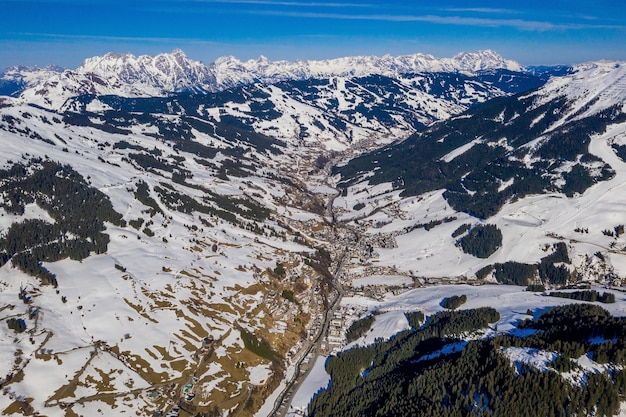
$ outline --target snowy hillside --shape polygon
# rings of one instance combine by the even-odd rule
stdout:
[[[138,122],[124,130],[105,127],[93,117],[88,125],[62,121],[60,115],[4,99],[0,111],[0,140],[3,145],[0,186],[2,190],[0,294],[2,315],[0,372],[4,389],[0,404],[4,414],[18,412],[65,416],[68,410],[91,416],[125,412],[151,415],[158,409],[170,409],[179,402],[188,410],[218,408],[252,414],[283,377],[286,355],[309,330],[314,331],[313,316],[319,312],[326,292],[319,276],[326,266],[317,264],[316,248],[321,242],[309,235],[309,226],[321,234],[326,228],[324,218],[310,207],[320,206],[326,190],[312,192],[292,179],[300,176],[295,165],[278,173],[273,167],[281,165],[280,144],[258,151],[255,145],[195,132],[195,145],[165,142],[155,127]],[[90,187],[104,194],[121,220],[106,221],[95,236],[101,243],[95,250],[75,252],[76,242],[87,248],[80,225],[75,226],[71,211],[62,208],[77,203],[63,189],[77,189],[86,196],[94,195]],[[192,400],[182,390],[188,384],[197,396]],[[7,321],[15,320],[17,331],[7,327]],[[53,187],[48,187],[49,177],[56,178]],[[39,231],[29,240],[31,227]]]
[[[614,304],[584,303],[539,294],[521,287],[496,285],[440,285],[406,291],[401,294],[388,292],[374,300],[363,292],[342,299],[342,311],[362,311],[373,320],[363,336],[340,352],[325,358],[319,358],[291,404],[289,416],[328,415],[334,410],[348,416],[347,406],[357,408],[356,413],[364,414],[373,409],[386,416],[404,415],[409,408],[414,415],[420,415],[426,408],[431,415],[445,415],[450,408],[493,409],[493,415],[512,415],[512,403],[522,416],[540,410],[563,407],[580,411],[593,408],[573,395],[562,395],[571,391],[594,392],[611,392],[610,399],[597,405],[598,414],[624,416],[625,406],[619,402],[618,392],[623,383],[621,359],[612,362],[602,358],[601,352],[612,343],[601,336],[606,327],[594,328],[599,319],[591,314],[604,315],[624,332],[624,295],[618,291],[610,291],[618,300]],[[442,307],[442,301],[458,295],[466,301],[457,312]],[[541,378],[541,385],[550,381],[550,396],[541,396],[544,388],[530,389],[532,378]],[[487,378],[481,377],[499,368],[495,390]],[[355,382],[342,376],[356,368],[360,373]],[[470,323],[471,318],[482,314],[488,315],[488,320]],[[444,395],[449,396],[453,406],[440,398]],[[481,394],[467,395],[467,389]],[[593,394],[581,397],[593,401]]]
[[[259,84],[244,86],[217,93],[203,94],[180,94],[167,97],[124,98],[119,96],[88,94],[65,99],[60,109],[64,114],[89,112],[111,125],[122,127],[134,122],[136,111],[163,114],[178,120],[176,130],[192,123],[194,128],[209,132],[215,130],[217,125],[235,125],[255,133],[298,145],[313,146],[339,151],[351,148],[354,153],[361,147],[372,149],[376,147],[407,136],[433,121],[446,119],[465,110],[473,105],[493,98],[527,90],[541,85],[544,81],[533,76],[503,70],[468,76],[460,74],[436,73],[404,75],[393,78],[380,75],[350,78],[343,77],[279,82],[271,85]],[[34,90],[27,90],[19,100],[26,99]],[[35,103],[44,96],[36,96]]]
[[[583,118],[597,113],[614,105],[626,103],[626,63],[622,62],[601,61],[577,65],[573,67],[573,74],[567,77],[555,78],[548,82],[537,95],[537,106],[555,97],[566,96],[571,106],[561,118],[561,123]]]
[[[502,266],[513,261],[530,267],[528,279],[532,280],[534,268],[551,252],[554,245],[560,242],[566,245],[569,256],[559,275],[567,282],[623,277],[626,260],[624,239],[620,225],[626,224],[626,218],[617,208],[625,203],[622,194],[614,191],[622,188],[626,166],[623,155],[626,116],[624,112],[623,63],[599,63],[580,66],[575,74],[553,79],[535,92],[524,96],[498,99],[445,122],[438,123],[402,142],[356,159],[338,169],[345,192],[334,203],[341,219],[362,230],[372,248],[376,268],[392,268],[419,277],[445,277],[506,279]],[[470,248],[474,227],[492,224],[502,235],[493,248],[483,253]]]

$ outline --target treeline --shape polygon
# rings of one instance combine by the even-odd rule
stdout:
[[[43,283],[57,285],[56,277],[43,266],[42,262],[53,262],[68,258],[75,260],[85,259],[91,252],[100,253],[106,252],[110,237],[104,233],[106,222],[121,226],[126,225],[121,215],[114,210],[108,197],[98,190],[92,187],[76,172],[69,165],[63,165],[47,160],[33,159],[28,162],[29,171],[24,165],[16,164],[8,169],[0,170],[0,192],[4,197],[0,206],[12,214],[24,214],[25,205],[35,203],[49,214],[54,220],[54,224],[38,219],[30,219],[14,223],[9,227],[0,241],[0,247],[4,253],[2,257],[5,261],[11,259],[14,266],[25,272],[41,279]]]
[[[362,178],[363,173],[371,173],[367,180],[373,185],[387,182],[402,190],[402,196],[414,196],[444,188],[443,196],[454,209],[485,220],[497,213],[503,205],[528,195],[559,191],[569,196],[582,192],[594,183],[612,178],[614,172],[608,164],[602,164],[600,169],[594,168],[590,162],[599,162],[587,151],[591,136],[605,131],[607,125],[626,119],[619,106],[615,106],[595,115],[564,124],[546,136],[545,131],[559,119],[569,104],[564,97],[536,106],[531,96],[497,98],[470,109],[461,117],[436,123],[401,142],[361,156],[333,170],[343,178],[339,186],[345,189]],[[447,163],[444,157],[453,151],[478,139],[482,140]],[[542,136],[547,138],[535,150],[525,145]],[[528,156],[539,156],[529,165],[523,160]],[[499,142],[506,137],[506,147]],[[564,170],[566,164],[572,165],[572,169]],[[502,183],[510,183],[507,187],[499,188]],[[563,185],[556,183],[556,179],[560,179]]]
[[[208,108],[230,101],[244,104],[249,101],[249,94],[240,89],[206,95],[188,94],[181,94],[168,98],[134,98],[130,99],[114,96],[101,96],[100,99],[113,109],[97,116],[105,121],[104,125],[126,127],[133,124],[140,123],[154,125],[158,130],[158,134],[151,134],[159,139],[174,143],[175,148],[204,157],[213,158],[217,151],[229,156],[234,151],[244,151],[241,145],[254,147],[260,152],[269,152],[280,155],[285,144],[280,140],[255,132],[253,128],[235,117],[226,115],[218,120],[202,120],[207,116],[197,109]],[[206,146],[194,141],[194,129],[202,133],[221,138],[230,143],[233,147],[218,149]],[[272,103],[264,100],[262,103],[250,103],[250,111],[261,117],[274,114],[278,117],[279,113],[262,107]],[[180,112],[181,107],[187,115],[173,120],[156,116],[154,114],[171,114],[173,110]]]
[[[554,252],[542,258],[538,264],[527,264],[510,261],[503,264],[498,263],[481,268],[475,274],[478,279],[484,279],[489,273],[493,272],[495,280],[502,284],[526,286],[532,284],[537,277],[545,284],[564,285],[570,281],[572,275],[567,267],[563,263],[570,264],[566,243],[558,242],[552,246]]]
[[[419,311],[414,311],[412,312],[406,312],[405,315],[410,326],[413,330],[418,330],[424,322],[425,320],[425,316],[423,312]]]
[[[539,275],[543,282],[561,285],[567,284],[571,276],[569,269],[563,265],[553,265],[556,263],[570,263],[566,244],[562,242],[554,243],[554,252],[546,257],[542,258],[538,266]]]
[[[542,331],[540,335],[529,336],[529,340],[535,339],[550,343],[558,341],[564,342],[586,342],[592,338],[603,338],[607,340],[626,340],[626,318],[621,317],[615,318],[607,311],[598,305],[581,303],[576,303],[553,308],[545,312],[535,320],[526,319],[517,326],[523,329],[534,329]]]
[[[469,332],[488,327],[489,323],[495,323],[500,319],[500,315],[494,308],[488,307],[481,307],[481,308],[457,311],[443,311],[436,314],[429,319],[421,331],[428,332],[435,337],[440,337],[457,336]]]
[[[487,224],[485,225],[477,225],[469,230],[469,233],[457,240],[457,244],[464,252],[480,258],[487,258],[497,250],[502,244],[502,233],[495,225]]]
[[[172,164],[163,158],[150,154],[144,153],[129,153],[128,158],[124,157],[122,159],[129,163],[131,159],[141,167],[146,170],[156,169],[172,173],[176,170],[180,170],[179,164]],[[188,170],[187,172],[190,174]]]
[[[549,365],[562,371],[575,368],[576,364],[569,359],[574,347],[581,347],[583,353],[589,350],[604,363],[622,364],[624,356],[623,334],[625,319],[612,317],[604,310],[594,305],[580,304],[554,308],[547,311],[536,320],[527,320],[524,327],[539,330],[529,337],[499,335],[493,338],[467,341],[437,337],[428,328],[428,323],[439,328],[449,315],[456,316],[455,321],[471,315],[458,311],[434,315],[421,330],[403,331],[391,339],[363,348],[350,350],[328,359],[327,370],[331,376],[329,387],[318,392],[309,405],[307,415],[316,417],[337,416],[347,417],[426,416],[430,417],[449,416],[611,416],[618,412],[621,400],[626,394],[626,372],[620,367],[609,373],[587,373],[587,384],[572,384],[556,372],[546,372],[527,364],[514,367],[502,351],[512,346],[558,352],[557,360]],[[589,337],[603,337],[608,341],[600,345],[592,345]],[[483,310],[483,314],[491,316],[490,310]]]
[[[255,335],[242,329],[240,331],[240,335],[244,343],[245,348],[246,348],[257,355],[261,357],[272,361],[278,357],[277,353],[272,349],[268,342],[262,339],[258,339]]]
[[[372,326],[375,320],[375,314],[371,314],[354,322],[349,327],[346,332],[346,339],[348,343],[350,343],[356,340],[365,334]]]
[[[520,323],[518,327],[525,329],[532,329],[540,331],[520,341],[510,338],[505,343],[518,346],[522,345],[532,346],[549,351],[556,351],[560,353],[560,357],[567,359],[571,358],[575,359],[589,352],[594,360],[600,363],[609,363],[621,368],[626,364],[626,317],[613,317],[600,306],[582,303],[580,304],[572,304],[554,308],[547,311],[535,320],[526,320]],[[624,391],[619,394],[624,396]]]
[[[412,358],[433,353],[444,347],[449,339],[440,336],[476,330],[487,325],[489,320],[498,319],[498,314],[494,309],[486,308],[476,310],[443,312],[431,317],[423,326],[419,325],[423,316],[422,312],[408,313],[412,320],[412,329],[401,332],[391,339],[365,347],[350,349],[328,359],[326,369],[331,376],[330,388],[320,390],[309,406],[309,415],[322,416],[356,416],[371,415],[364,406],[373,398],[382,401],[378,394],[370,396],[370,392],[379,390],[376,384],[400,367],[408,366]],[[384,391],[395,389],[391,381],[387,381],[387,387],[381,389]],[[395,394],[388,398],[395,400]]]
[[[160,186],[156,186],[154,190],[159,196],[160,200],[170,209],[185,213],[197,212],[216,216],[232,224],[246,226],[238,220],[237,215],[253,221],[263,221],[270,217],[270,211],[250,198],[246,197],[228,197],[213,192],[207,189],[201,188],[201,191],[206,194],[203,198],[203,203],[199,201],[187,194],[183,194],[176,190],[170,185],[162,182]],[[212,201],[217,207],[213,206]]]
[[[152,216],[158,213],[164,214],[161,208],[155,199],[151,197],[150,193],[150,189],[147,183],[141,180],[139,180],[136,185],[136,189],[134,193],[135,198],[140,202],[148,207],[149,207],[148,213]],[[139,219],[142,224],[144,219]],[[138,225],[141,226],[141,224]]]
[[[464,295],[458,296],[454,295],[450,297],[447,297],[443,299],[440,305],[446,309],[455,310],[467,301],[467,296],[463,294]]]
[[[610,303],[615,303],[615,294],[606,292],[600,293],[595,290],[580,290],[582,291],[564,292],[557,292],[555,291],[548,293],[549,296],[563,298],[571,299],[581,301],[593,302]]]
[[[419,223],[412,226],[408,227],[403,230],[404,233],[408,233],[412,231],[417,229],[422,228],[427,231],[429,231],[437,226],[445,223],[449,223],[458,219],[454,216],[448,216],[443,219],[433,220],[427,223]]]
[[[510,261],[503,264],[495,264],[495,277],[498,282],[506,284],[525,285],[532,281],[537,273],[537,265],[531,265]]]
[[[471,228],[471,224],[463,224],[457,228],[451,235],[454,238],[456,238],[462,235],[466,232]]]

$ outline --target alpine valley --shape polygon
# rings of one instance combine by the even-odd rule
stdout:
[[[626,194],[626,63],[601,61],[566,67],[525,68],[488,50],[439,59],[425,54],[293,62],[221,58],[207,66],[176,50],[153,57],[111,53],[88,59],[77,69],[11,67],[0,76],[0,373],[2,415],[90,416],[403,416],[626,415]]]

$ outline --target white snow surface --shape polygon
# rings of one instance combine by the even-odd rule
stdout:
[[[548,364],[556,359],[558,355],[554,352],[549,352],[533,348],[512,347],[502,348],[502,351],[516,367],[517,372],[521,375],[521,364],[527,364],[532,366],[537,369],[546,372]]]
[[[376,339],[387,339],[401,331],[409,329],[410,327],[404,313],[406,312],[399,310],[390,310],[392,311],[382,312],[375,316],[375,323],[370,330],[370,331],[353,343],[349,344],[347,348],[360,345],[369,345],[374,343]]]
[[[507,332],[515,329],[518,322],[528,317],[527,313],[529,309],[538,314],[549,307],[574,303],[577,301],[546,296],[537,293],[525,291],[525,287],[505,285],[474,285],[460,284],[458,285],[441,285],[415,289],[396,295],[388,293],[384,300],[378,301],[360,296],[346,297],[342,300],[342,305],[349,306],[365,307],[370,311],[391,312],[389,311],[407,312],[419,310],[428,316],[444,310],[440,304],[443,299],[455,295],[466,295],[468,301],[462,305],[462,309],[471,309],[481,307],[494,307],[500,314],[500,319],[497,323],[498,332]],[[600,291],[606,291],[613,292],[616,297],[616,304],[598,304],[615,316],[626,316],[626,294],[618,291],[596,288]]]
[[[159,381],[174,381],[182,375],[180,364],[190,363],[206,334],[221,339],[214,356],[225,361],[244,346],[234,324],[250,329],[262,325],[263,316],[248,318],[245,313],[266,301],[261,293],[246,293],[240,290],[263,281],[254,271],[272,269],[277,261],[309,249],[293,241],[258,235],[220,221],[195,232],[186,225],[200,223],[192,215],[166,210],[165,215],[155,214],[152,238],[130,227],[106,226],[111,239],[107,252],[78,262],[67,260],[44,265],[63,280],[58,293],[8,265],[0,271],[0,320],[28,316],[28,306],[16,298],[21,286],[32,292],[39,314],[38,320],[27,320],[29,330],[38,327],[32,334],[14,334],[5,327],[0,334],[0,377],[24,368],[24,378],[9,385],[6,395],[0,396],[0,409],[4,410],[17,398],[33,398],[33,406],[51,416],[66,415],[60,407],[45,407],[46,403],[73,401],[96,392],[92,380],[104,374],[116,375],[109,383],[108,392],[125,391],[134,386],[141,393],[117,398],[114,406],[116,414],[137,413],[138,407],[150,403],[144,388],[151,382],[144,375],[157,375]],[[504,236],[502,247],[488,259],[477,259],[460,251],[451,235],[461,224],[481,222],[465,214],[454,213],[438,190],[423,196],[404,198],[389,183],[370,188],[367,183],[351,185],[348,197],[337,197],[333,207],[345,210],[339,220],[359,219],[360,224],[377,225],[364,232],[369,238],[379,233],[393,234],[397,247],[376,247],[378,266],[396,271],[384,277],[397,285],[410,282],[408,277],[473,279],[475,272],[487,264],[510,261],[534,263],[546,255],[546,246],[565,241],[573,264],[591,284],[611,273],[622,279],[626,276],[626,255],[619,248],[626,247],[626,236],[606,237],[601,231],[626,223],[625,201],[626,167],[609,145],[626,142],[626,124],[610,126],[606,133],[593,137],[589,150],[612,166],[617,175],[570,199],[560,194],[530,196],[507,204],[487,222],[496,224]],[[20,99],[3,99],[13,107],[0,108],[2,115],[15,117],[57,146],[3,129],[0,133],[3,148],[0,164],[27,159],[25,152],[66,162],[109,196],[115,209],[127,220],[145,217],[145,207],[131,195],[140,179],[153,189],[164,179],[160,174],[137,170],[124,161],[125,152],[109,148],[99,149],[95,143],[127,141],[171,153],[169,146],[149,136],[151,127],[135,126],[130,135],[117,135],[42,121],[54,118],[50,112],[19,104]],[[344,297],[341,304],[379,312],[372,330],[354,344],[368,344],[378,337],[387,338],[409,326],[403,313],[419,309],[429,316],[441,310],[442,298],[464,294],[469,298],[464,308],[493,306],[501,313],[496,332],[512,331],[530,308],[537,314],[549,307],[574,302],[526,292],[522,287],[490,285],[447,285],[421,288],[375,300],[360,296]],[[621,88],[597,93],[606,82],[622,85],[624,64],[603,62],[581,66],[568,82],[556,78],[543,91],[575,98],[577,110],[568,118],[624,100]],[[235,196],[255,193],[263,204],[291,220],[320,222],[321,216],[275,202],[288,196],[285,189],[260,177],[224,181],[186,155],[186,167],[195,173],[191,183],[204,185],[223,195]],[[130,76],[119,69],[126,59],[158,71],[180,71],[186,57],[176,52],[181,61],[166,56],[162,68],[155,65],[159,60],[126,56],[109,56],[110,68],[95,60],[84,65],[90,71],[53,71],[45,77],[67,77],[68,84],[47,85],[56,92],[46,96],[46,107],[62,106],[66,96],[81,92],[100,69]],[[222,390],[226,371],[217,361],[205,370],[209,377],[197,385],[205,391]],[[316,362],[313,382],[307,381],[298,393],[299,406],[328,381]],[[13,221],[34,218],[53,221],[39,206],[28,205],[24,216],[0,215],[0,228],[6,229]],[[113,408],[104,401],[96,399],[76,406],[76,411],[85,415],[109,415]],[[127,90],[133,83],[105,80],[97,94],[124,91],[129,95],[146,93]],[[623,291],[596,289],[615,293],[617,303],[601,306],[617,316],[626,316],[626,297]],[[429,231],[420,228],[403,234],[403,230],[415,224],[453,216],[458,217]],[[265,364],[247,367],[250,383],[260,383],[267,377]],[[292,104],[308,123],[319,110],[285,100],[285,106]],[[352,283],[356,287],[375,284],[380,276],[362,277],[357,273]],[[33,86],[21,99],[31,99],[42,85],[33,74]],[[296,123],[281,119],[277,129],[287,135]],[[587,371],[599,368],[583,356],[577,361]],[[218,65],[240,66],[248,72],[244,64],[228,58]],[[327,194],[332,190],[323,185],[310,188],[314,193]],[[198,135],[201,140],[229,147],[214,137]],[[67,385],[75,375],[83,376],[75,389]],[[281,73],[265,60],[259,60],[274,75]],[[307,155],[293,146],[293,160]],[[263,156],[268,166],[279,165],[271,156]],[[466,57],[461,60],[475,69],[478,64]],[[361,211],[351,210],[358,202],[366,205]],[[605,264],[597,262],[596,251],[607,260]],[[576,228],[589,228],[589,233],[574,232]],[[338,141],[329,148],[346,146]],[[272,94],[281,99],[280,92],[271,89]],[[589,87],[581,86],[588,75]],[[123,264],[125,273],[114,267]],[[226,156],[217,154],[216,163]],[[21,114],[32,114],[28,121]],[[284,231],[273,221],[270,225]],[[228,111],[241,112],[233,106]]]
[[[457,148],[441,158],[441,160],[447,163],[449,163],[456,158],[469,150],[475,145],[482,142],[481,139],[476,139],[472,141],[471,141],[464,145]]]
[[[537,104],[543,103],[556,97],[565,96],[571,103],[566,114],[561,118],[559,123],[552,128],[569,121],[583,118],[595,114],[616,104],[624,103],[626,99],[626,62],[614,61],[600,61],[575,65],[573,74],[560,77],[554,77],[535,94],[538,99]]]
[[[263,281],[263,271],[274,268],[277,261],[292,262],[289,272],[300,276],[304,267],[300,254],[312,250],[292,240],[292,236],[259,235],[216,218],[202,215],[207,224],[201,222],[196,212],[192,215],[169,209],[161,204],[164,214],[147,215],[145,206],[134,197],[138,181],[144,181],[152,191],[167,179],[160,173],[136,169],[125,157],[128,151],[113,148],[112,144],[122,140],[171,155],[172,149],[135,125],[129,135],[118,135],[51,121],[57,116],[41,109],[18,105],[16,99],[6,99],[16,106],[0,108],[0,113],[21,119],[17,127],[27,126],[55,145],[11,131],[4,125],[0,132],[3,149],[0,159],[1,169],[37,155],[68,164],[109,198],[113,206],[127,221],[139,218],[152,221],[153,237],[131,227],[105,226],[110,239],[106,253],[94,254],[79,262],[68,259],[44,264],[59,280],[58,292],[7,264],[0,268],[0,322],[12,317],[25,318],[27,332],[16,334],[5,325],[0,330],[0,378],[23,371],[20,380],[5,384],[7,391],[0,398],[0,410],[4,410],[20,398],[29,398],[34,409],[51,417],[67,415],[62,403],[82,403],[72,405],[77,413],[90,416],[136,414],[151,415],[160,397],[150,398],[152,391],[189,374],[205,337],[210,336],[217,340],[211,363],[199,376],[198,390],[206,395],[228,389],[235,396],[244,389],[244,382],[263,385],[269,377],[269,362],[247,363],[238,385],[228,382],[233,377],[222,363],[236,361],[244,346],[236,327],[269,331],[275,319],[264,317],[264,303],[273,304],[262,292],[244,290]],[[202,185],[223,196],[249,196],[270,209],[285,208],[276,202],[287,194],[280,184],[255,175],[222,181],[209,169],[195,162],[191,155],[180,153],[186,160],[185,167],[194,173],[189,183]],[[34,203],[26,205],[24,216],[10,215],[0,208],[0,229],[4,232],[13,222],[34,219],[54,221],[41,207]],[[321,216],[291,208],[294,217],[306,217],[306,221],[321,222]],[[283,234],[287,231],[274,220],[259,223]],[[21,287],[33,297],[30,305],[17,298]],[[29,306],[38,308],[37,318],[29,318]],[[197,189],[186,188],[189,194],[203,196]]]

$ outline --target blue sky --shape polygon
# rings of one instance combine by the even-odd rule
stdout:
[[[223,55],[233,55],[243,60],[265,56],[273,60],[322,59],[351,55],[396,55],[424,52],[440,57],[452,56],[458,52],[492,49],[507,58],[514,59],[525,65],[569,64],[600,59],[626,60],[626,3],[622,0],[528,0],[521,2],[483,1],[391,1],[355,0],[344,2],[333,0],[173,0],[0,0],[0,69],[16,64],[33,65],[53,64],[71,68],[77,67],[85,58],[110,52],[130,52],[136,55],[168,52],[175,48],[183,49],[190,58],[208,63]]]

